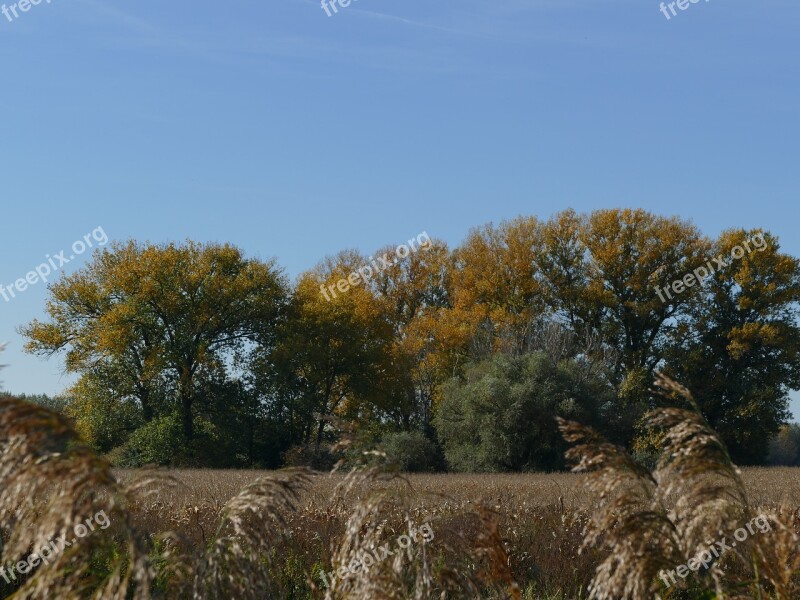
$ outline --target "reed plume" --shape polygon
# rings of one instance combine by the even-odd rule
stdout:
[[[597,496],[598,506],[585,528],[584,549],[601,548],[606,554],[596,571],[590,589],[590,598],[601,600],[647,600],[665,593],[666,583],[660,575],[694,559],[720,539],[732,539],[734,531],[753,515],[738,468],[734,465],[723,442],[701,415],[689,391],[666,376],[659,375],[655,381],[661,393],[690,405],[693,409],[666,408],[652,411],[645,416],[646,426],[663,438],[661,455],[652,473],[635,463],[624,449],[607,443],[594,431],[575,423],[559,420],[559,425],[566,440],[575,445],[567,453],[567,458],[576,464],[574,471],[587,472],[587,486]],[[790,554],[792,546],[797,554],[796,537],[792,542],[785,532],[786,542],[775,545],[775,540],[753,554],[754,542],[732,547],[729,554],[713,561],[693,575],[691,584],[713,591],[719,599],[729,597],[728,590],[750,585],[751,592],[763,593],[762,576],[766,576],[775,588],[789,589],[792,576],[782,579],[773,562],[766,564],[767,552]],[[734,576],[734,564],[740,569],[750,569],[753,573],[749,580]],[[679,578],[676,585],[685,587],[687,583]],[[783,577],[791,570],[781,566]],[[758,562],[758,551],[761,555],[761,571]]]

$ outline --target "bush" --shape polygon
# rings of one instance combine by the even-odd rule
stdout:
[[[338,460],[332,451],[330,446],[326,444],[317,445],[313,443],[293,446],[283,454],[284,466],[289,467],[308,467],[315,470],[322,471],[328,471],[332,470]]]
[[[510,471],[553,470],[563,468],[564,444],[556,426],[555,417],[560,416],[592,425],[598,422],[599,409],[613,392],[605,383],[589,375],[579,362],[570,360],[556,363],[545,353],[535,353],[515,357],[499,355],[468,367],[464,379],[453,379],[444,388],[443,401],[434,422],[449,465],[453,470],[487,472]]]
[[[156,418],[134,431],[129,437],[126,443],[112,451],[108,456],[116,467],[135,468],[151,464],[166,466],[180,464],[184,449],[181,422],[175,414]]]
[[[382,442],[382,448],[386,453],[389,461],[403,472],[431,472],[439,469],[439,449],[435,443],[419,431],[392,433],[385,435]]]
[[[102,401],[82,396],[73,399],[65,408],[64,413],[74,420],[77,431],[85,442],[97,452],[102,453],[107,452],[116,446],[124,444],[127,440],[128,432],[134,430],[142,424],[141,412],[134,402],[129,400],[119,401],[108,399]]]
[[[91,375],[84,375],[67,392],[68,400],[63,412],[73,420],[77,431],[83,440],[98,453],[107,453],[116,447],[124,445],[130,433],[144,424],[142,411],[138,404],[132,397],[115,392],[110,385],[101,378]]]
[[[187,445],[180,416],[175,414],[155,418],[130,434],[126,443],[110,452],[108,456],[114,466],[134,468],[153,464],[163,466],[194,468],[202,467],[223,468],[235,466],[234,436],[221,430],[206,417],[197,416],[194,420],[194,435],[191,443]]]

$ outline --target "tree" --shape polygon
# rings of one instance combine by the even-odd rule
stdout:
[[[568,210],[556,216],[545,225],[537,261],[550,307],[558,317],[566,321],[579,337],[590,336],[600,341],[597,351],[616,357],[613,379],[618,392],[617,411],[611,413],[614,424],[611,434],[619,443],[628,443],[633,439],[638,422],[653,402],[648,390],[655,367],[663,360],[669,331],[686,317],[700,288],[690,286],[681,294],[663,291],[706,262],[710,243],[693,225],[680,219],[657,216],[643,210],[613,209],[596,211],[585,217]]]
[[[563,242],[554,237],[547,247],[563,255],[564,247],[569,248],[566,258],[551,260],[550,264],[573,270],[564,272],[552,267],[548,270],[550,290],[556,301],[556,308],[566,313],[570,322],[587,324],[597,329],[600,337],[621,350],[618,372],[620,382],[628,374],[640,369],[651,371],[661,361],[668,323],[684,314],[697,293],[694,287],[668,298],[663,289],[705,263],[709,244],[694,226],[678,219],[661,217],[642,210],[597,210],[583,219],[578,234],[569,223],[569,232],[564,231],[564,221],[558,218],[549,226],[568,233],[571,237]],[[582,256],[584,262],[578,262],[577,256]],[[586,251],[580,253],[581,244]]]
[[[40,406],[61,413],[66,413],[69,402],[69,398],[63,395],[53,396],[52,397],[45,394],[1,394],[5,396]]]
[[[486,334],[485,345],[477,351],[487,355],[497,350],[516,352],[523,346],[530,324],[547,309],[540,280],[537,275],[536,256],[540,243],[541,227],[535,217],[520,217],[495,227],[491,224],[473,230],[462,245],[454,251],[452,277],[453,286],[453,309],[459,320],[470,327],[473,342],[482,330]]]
[[[288,292],[285,278],[273,263],[245,258],[240,250],[230,245],[187,243],[160,245],[131,243],[116,244],[96,254],[86,267],[52,285],[47,310],[50,320],[45,322],[34,321],[19,331],[28,338],[26,351],[45,356],[66,352],[66,371],[83,374],[91,372],[129,373],[122,391],[136,398],[146,423],[159,413],[161,401],[178,415],[184,440],[190,443],[194,437],[195,406],[200,382],[219,371],[226,372],[231,359],[256,347],[269,348],[274,342],[274,331],[285,306]],[[174,390],[172,397],[160,400],[154,396],[161,389]]]
[[[381,306],[369,289],[361,285],[327,298],[322,292],[325,285],[344,279],[367,261],[356,253],[344,252],[300,277],[296,286],[286,320],[280,331],[280,340],[273,352],[257,359],[253,367],[261,390],[271,397],[272,410],[282,415],[298,443],[322,443],[327,417],[334,416],[363,423],[379,418],[379,413],[391,408],[391,391],[388,384],[395,376],[391,359],[392,327]]]
[[[706,280],[702,295],[693,306],[692,319],[676,328],[666,362],[668,371],[691,391],[709,423],[722,436],[734,459],[742,464],[762,463],[768,453],[768,443],[788,417],[788,392],[800,388],[800,329],[798,325],[798,302],[800,298],[800,260],[781,253],[778,240],[772,235],[758,231],[731,230],[723,233],[715,244],[714,252],[727,263]],[[751,252],[744,251],[748,244]]]
[[[585,366],[578,361],[571,360],[555,362],[543,352],[516,356],[498,355],[469,367],[463,378],[454,378],[445,387],[443,401],[435,422],[448,464],[456,471],[507,471],[554,470],[563,467],[564,446],[554,418],[558,416],[590,424],[598,423],[599,408],[612,394],[611,388],[599,378],[585,376]]]
[[[768,464],[779,466],[800,466],[800,425],[794,423],[781,427],[777,435],[770,440],[769,449],[769,454],[767,460]]]
[[[444,431],[453,455],[486,469],[536,468],[555,463],[548,449],[550,429],[536,430],[534,438],[512,428],[513,415],[530,418],[559,411],[536,391],[541,387],[555,391],[597,389],[598,398],[577,408],[601,415],[612,440],[647,451],[654,440],[637,435],[642,415],[661,401],[648,391],[654,370],[664,368],[694,391],[703,411],[742,463],[763,460],[768,442],[785,420],[788,390],[800,388],[800,332],[796,321],[800,289],[800,262],[779,252],[777,240],[763,233],[764,245],[713,271],[709,258],[735,250],[758,232],[727,232],[713,243],[688,222],[631,209],[614,209],[583,215],[568,209],[545,222],[529,216],[475,228],[455,250],[431,238],[403,257],[389,247],[377,251],[381,264],[354,251],[340,252],[299,277],[292,289],[274,262],[246,259],[235,246],[211,244],[116,244],[97,254],[87,267],[51,286],[47,320],[22,327],[28,351],[46,356],[63,351],[67,371],[80,375],[67,408],[86,439],[104,453],[127,443],[131,461],[172,456],[177,447],[192,464],[276,466],[291,447],[295,456],[320,455],[321,443],[334,440],[329,422],[343,418],[361,441],[375,442],[389,432],[422,432],[434,445]],[[482,404],[499,410],[501,424],[485,424]],[[524,361],[545,354],[549,361],[531,367]],[[481,429],[487,434],[476,447],[470,436]],[[166,453],[154,447],[175,434]],[[487,392],[488,381],[506,382]],[[461,388],[477,393],[471,401]]]
[[[431,240],[409,256],[397,259],[374,276],[369,285],[378,298],[393,329],[392,362],[394,366],[394,380],[390,385],[394,400],[391,409],[394,417],[400,421],[405,431],[419,426],[429,437],[433,437],[431,422],[440,384],[452,374],[449,366],[458,352],[458,346],[452,344],[451,313],[451,256],[446,244],[437,240]],[[392,252],[391,247],[378,251],[378,255]]]

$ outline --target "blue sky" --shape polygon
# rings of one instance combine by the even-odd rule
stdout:
[[[313,0],[155,1],[54,0],[34,6],[11,22],[0,14],[0,170],[4,256],[0,268],[0,283],[9,284],[99,226],[113,239],[231,241],[257,257],[276,257],[292,277],[346,246],[368,251],[422,232],[457,244],[473,226],[529,213],[546,217],[568,206],[584,211],[605,207],[632,206],[691,219],[709,236],[729,227],[763,227],[780,236],[786,252],[800,256],[798,192],[800,5],[794,0],[714,0],[693,5],[668,21],[655,0],[357,0],[331,18]],[[15,327],[43,315],[46,288],[38,283],[10,302],[0,301],[0,339],[7,342],[0,379],[9,391],[56,393],[70,381],[61,374],[61,361],[24,356]],[[70,273],[86,262],[82,255],[64,267]]]

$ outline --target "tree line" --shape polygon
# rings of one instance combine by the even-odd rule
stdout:
[[[28,352],[43,356],[59,355],[78,380],[58,402],[87,442],[123,467],[147,464],[274,467],[305,462],[319,467],[334,458],[331,448],[344,430],[356,449],[380,443],[404,468],[503,471],[562,468],[563,445],[553,423],[557,415],[588,423],[645,461],[654,455],[661,441],[640,427],[644,412],[667,401],[649,390],[654,371],[665,371],[693,391],[698,407],[741,464],[762,464],[777,433],[788,420],[788,391],[800,388],[800,333],[796,319],[800,294],[800,261],[782,252],[777,237],[760,229],[726,231],[712,240],[687,221],[638,210],[609,209],[581,215],[569,209],[545,220],[527,216],[474,228],[456,248],[434,238],[334,297],[321,294],[369,263],[370,258],[350,249],[325,259],[292,282],[275,261],[249,257],[232,244],[115,242],[96,252],[86,267],[50,285],[45,318],[20,327]],[[735,256],[690,286],[686,278],[717,256],[731,256]],[[734,250],[756,236],[764,243],[739,258]],[[679,293],[663,294],[678,281],[687,281]]]

